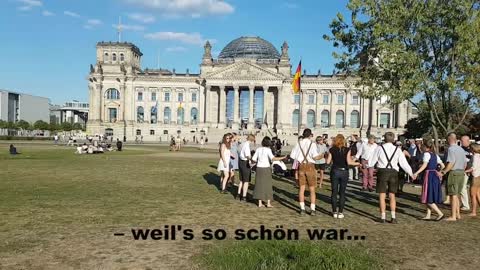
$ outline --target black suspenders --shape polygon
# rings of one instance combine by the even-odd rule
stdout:
[[[391,163],[392,160],[395,155],[398,148],[399,147],[395,147],[395,149],[391,157],[389,158],[387,153],[386,152],[386,151],[383,146],[382,144],[381,147],[384,153],[386,158],[387,158],[387,163],[386,168],[389,169],[393,169],[393,167]]]

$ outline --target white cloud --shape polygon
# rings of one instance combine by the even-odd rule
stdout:
[[[289,2],[286,2],[282,5],[285,7],[291,9],[295,9],[299,8],[298,4]]]
[[[44,10],[42,13],[43,16],[54,16],[55,14],[47,10]]]
[[[101,20],[95,19],[88,19],[85,25],[84,26],[85,29],[93,29],[93,28],[102,24],[103,24]]]
[[[97,19],[89,19],[87,22],[87,24],[96,26],[97,25],[101,25],[102,23],[103,22]]]
[[[232,5],[222,0],[123,0],[130,4],[143,7],[149,9],[153,9],[159,11],[163,15],[170,17],[181,17],[188,16],[196,18],[208,15],[224,15],[233,13],[235,9]]]
[[[187,48],[180,46],[173,46],[175,47],[170,47],[166,48],[166,51],[169,52],[183,52],[187,51]]]
[[[193,33],[171,32],[154,32],[156,33],[151,33],[145,34],[145,38],[152,40],[161,40],[178,41],[187,44],[199,45],[203,45],[206,41],[207,40],[203,38],[201,34],[197,33]]]
[[[151,16],[153,15],[138,13],[132,13],[127,15],[130,19],[143,23],[151,23],[155,22],[155,17]]]
[[[145,27],[141,25],[129,25],[121,24],[121,28],[122,30],[139,31],[144,31],[145,29]],[[118,29],[119,24],[114,24],[111,26],[117,29]]]
[[[81,16],[78,14],[74,12],[68,11],[64,11],[64,15],[76,18],[80,18]]]
[[[22,4],[22,6],[18,7],[18,10],[23,11],[28,11],[35,7],[39,7],[43,5],[42,1],[36,0],[18,0],[16,1]]]

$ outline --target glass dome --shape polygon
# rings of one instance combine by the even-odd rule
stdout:
[[[269,42],[259,37],[241,37],[230,42],[221,52],[218,57],[219,59],[238,58],[268,59],[280,59],[280,55],[276,48]]]

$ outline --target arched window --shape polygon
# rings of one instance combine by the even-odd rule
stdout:
[[[322,128],[326,128],[330,126],[330,118],[329,111],[327,110],[323,110],[321,114],[321,126]]]
[[[344,128],[344,112],[341,110],[340,110],[336,112],[336,122],[335,124],[336,128]]]
[[[194,108],[191,109],[191,123],[195,125],[198,123],[198,109],[194,107]]]
[[[308,109],[307,116],[307,128],[313,128],[315,125],[315,111],[310,109],[309,111]]]
[[[109,56],[108,52],[105,52],[104,55],[104,61],[108,61],[109,60]]]
[[[165,107],[164,110],[164,124],[170,124],[171,118],[171,109],[169,107]]]
[[[184,108],[180,107],[179,107],[177,111],[177,124],[182,125],[184,124]]]
[[[144,108],[142,106],[138,106],[140,107],[137,107],[137,122],[139,123],[143,123],[144,121]]]
[[[117,57],[116,53],[113,53],[112,56],[112,61],[117,61]]]
[[[150,120],[152,124],[156,124],[157,122],[157,106],[152,106],[151,109]]]
[[[296,109],[293,111],[292,118],[292,126],[294,127],[298,127],[299,121],[299,111],[300,110]]]
[[[122,52],[120,55],[120,60],[122,63],[125,59],[124,55]]]
[[[109,100],[116,100],[120,99],[120,94],[118,90],[114,88],[111,88],[106,91],[105,98]]]
[[[356,110],[355,110],[351,112],[350,121],[350,127],[354,128],[358,128],[360,127],[360,123],[359,112]]]

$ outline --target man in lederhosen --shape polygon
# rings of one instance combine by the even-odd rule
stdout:
[[[398,180],[399,166],[409,175],[413,178],[412,170],[406,159],[406,158],[401,149],[393,144],[395,140],[395,135],[391,132],[386,132],[384,138],[386,139],[384,144],[376,148],[369,162],[369,166],[372,167],[377,163],[377,175],[376,192],[379,193],[379,198],[381,217],[381,223],[386,223],[386,194],[389,193],[391,216],[391,223],[396,224],[397,222],[395,210],[396,208],[396,195],[398,188]]]
[[[319,160],[323,156],[318,154],[317,148],[314,142],[312,141],[313,137],[312,131],[309,129],[304,129],[302,138],[293,149],[291,153],[291,157],[299,163],[298,172],[299,189],[299,193],[300,215],[305,215],[305,209],[304,194],[307,183],[309,188],[310,194],[310,201],[311,203],[310,208],[311,210],[310,215],[314,216],[316,212],[315,211],[315,204],[316,196],[315,189],[317,181],[316,171],[315,166],[315,160]]]

